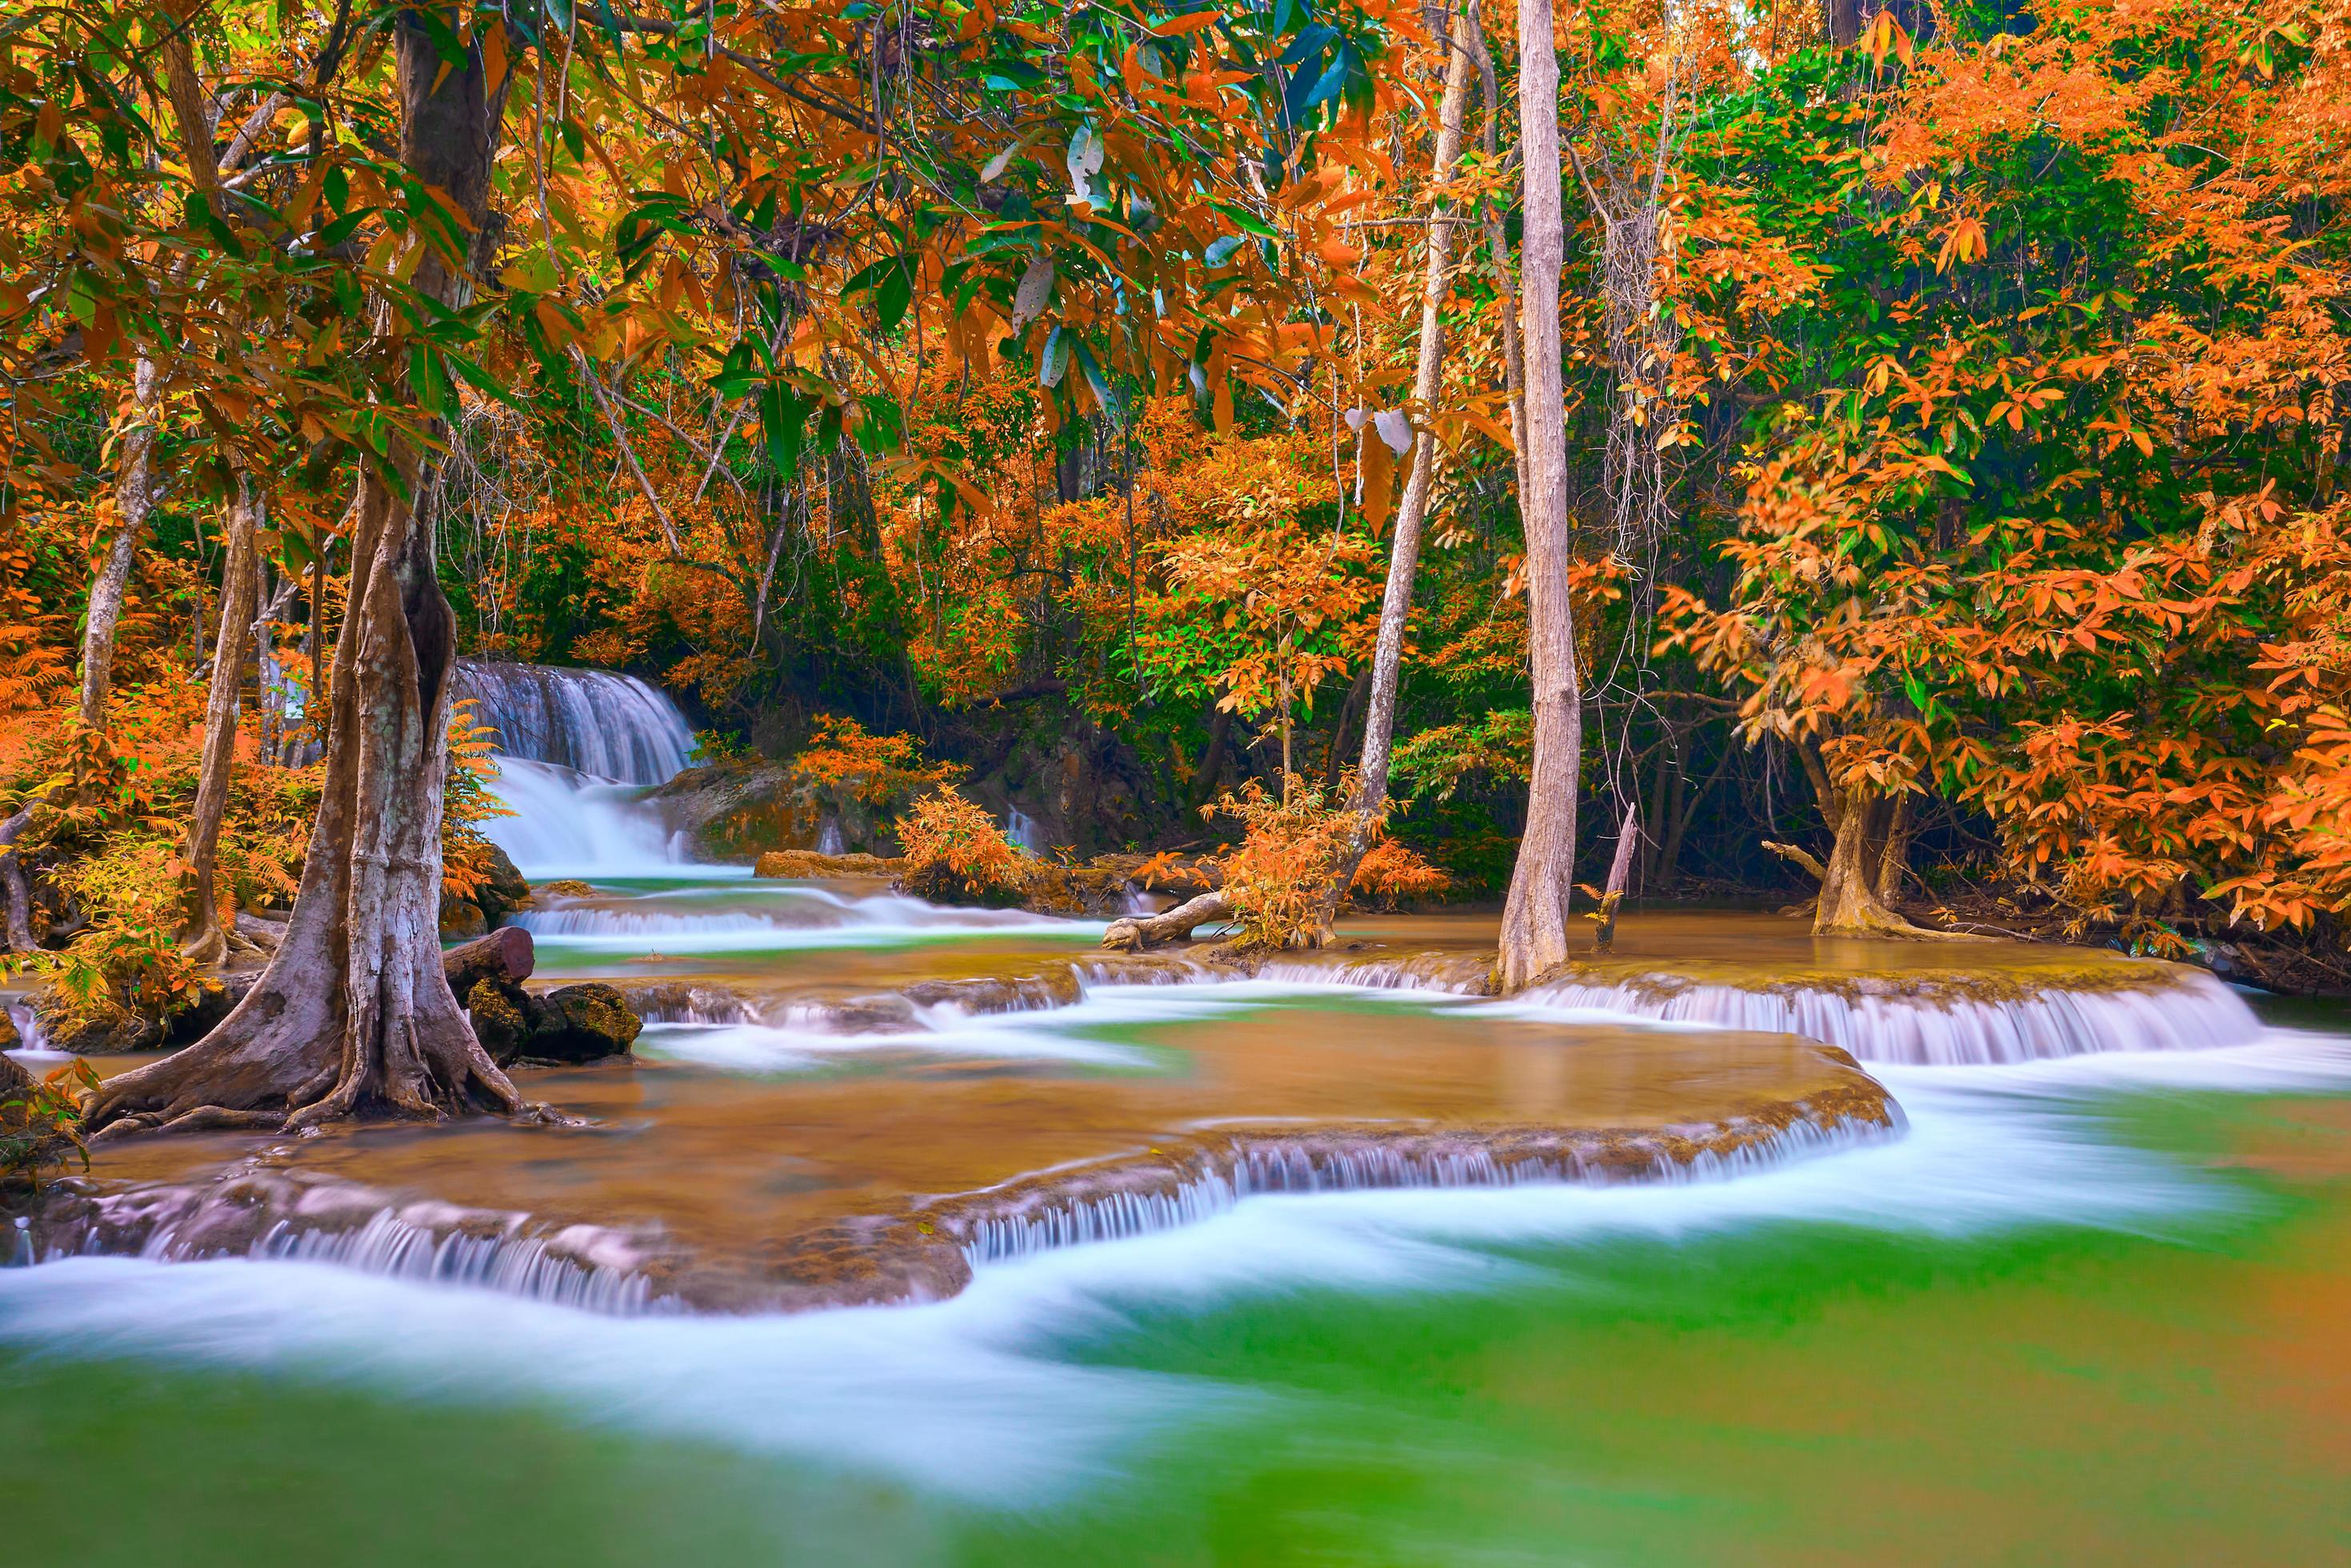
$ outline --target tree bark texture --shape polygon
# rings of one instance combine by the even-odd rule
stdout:
[[[259,591],[256,504],[249,475],[240,474],[228,513],[219,627],[216,636],[197,792],[183,857],[188,867],[182,943],[187,956],[199,963],[216,963],[226,954],[226,937],[220,923],[215,882],[218,843],[234,768],[241,674],[251,649]]]
[[[1557,68],[1551,0],[1521,0],[1519,12],[1520,126],[1524,157],[1521,319],[1526,382],[1526,460],[1520,503],[1526,542],[1534,726],[1528,818],[1504,910],[1498,974],[1504,990],[1520,988],[1567,960],[1582,737],[1581,695],[1568,580],[1569,526],[1560,316],[1560,280],[1563,259]]]
[[[34,808],[28,803],[0,823],[0,937],[5,937],[5,950],[31,953],[35,946],[30,925],[30,884],[13,843],[31,821]]]
[[[381,471],[363,470],[352,521],[350,599],[324,699],[332,712],[323,789],[296,904],[277,956],[254,988],[209,1036],[171,1058],[102,1083],[86,1106],[85,1125],[103,1136],[120,1128],[256,1124],[277,1119],[290,1130],[345,1116],[387,1114],[433,1118],[474,1108],[514,1114],[529,1109],[476,1040],[444,974],[438,937],[442,817],[455,622],[436,579],[434,519],[399,498]],[[394,29],[402,111],[402,160],[422,185],[439,187],[484,237],[496,120],[478,47],[462,68],[444,71],[428,33],[409,15]],[[470,272],[429,251],[415,275],[416,287],[454,307],[469,298]],[[428,493],[421,454],[396,436],[390,455],[410,497]]]
[[[120,434],[113,499],[113,530],[92,582],[84,626],[78,720],[87,731],[106,728],[115,637],[139,539],[154,499],[153,447],[159,408],[156,365],[143,354],[136,361],[131,421]]]

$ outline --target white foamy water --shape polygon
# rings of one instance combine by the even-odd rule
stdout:
[[[957,936],[1032,935],[1097,940],[1104,925],[1032,915],[1022,911],[950,907],[895,894],[852,896],[810,883],[745,879],[740,873],[722,884],[667,890],[634,898],[626,908],[591,905],[518,912],[511,922],[531,931],[536,942],[599,952],[687,954],[884,946]]]
[[[618,672],[461,660],[453,678],[453,697],[473,702],[476,720],[496,728],[498,751],[509,758],[555,765],[606,780],[648,786],[663,783],[688,766],[696,748],[692,731],[670,697],[639,679]]]
[[[1845,1049],[1865,1062],[1948,1066],[2015,1063],[2096,1052],[2203,1050],[2244,1044],[2259,1037],[2261,1025],[2243,998],[2207,973],[2181,968],[2168,986],[2096,992],[2047,988],[2027,996],[1994,999],[1925,992],[1907,987],[1897,975],[1857,977],[1851,988],[1761,991],[1723,985],[1689,983],[1594,985],[1567,984],[1535,988],[1512,999],[1515,1005],[1601,1010],[1745,1030],[1794,1033]]]
[[[643,800],[643,788],[591,778],[553,764],[504,757],[490,789],[513,815],[489,819],[479,824],[485,835],[505,851],[525,877],[535,882],[561,878],[601,879],[677,876],[688,860],[664,825],[657,811]]]
[[[910,1028],[848,1031],[838,1027],[835,1011],[824,1007],[788,1007],[770,1019],[704,1024],[650,1023],[633,1049],[641,1053],[725,1071],[766,1074],[810,1071],[856,1054],[889,1053],[1061,1061],[1131,1070],[1159,1070],[1167,1065],[1162,1056],[1098,1034],[1117,1026],[1227,1016],[1283,995],[1280,988],[1233,986],[1208,988],[1097,987],[1070,1007],[973,1013],[949,1003],[912,1009]]]
[[[2351,1092],[2351,1048],[2333,1038],[2278,1031],[2248,1047],[2183,1055],[2127,1053],[2022,1066],[1953,1071],[1886,1070],[1911,1120],[1908,1136],[1726,1179],[1650,1186],[1543,1186],[1250,1196],[1183,1228],[986,1264],[964,1295],[929,1305],[751,1318],[613,1318],[481,1290],[436,1286],[300,1262],[164,1263],[94,1258],[0,1271],[0,1343],[38,1353],[256,1369],[454,1403],[554,1404],[583,1421],[873,1473],[1003,1508],[1031,1506],[1118,1479],[1170,1425],[1245,1419],[1254,1399],[1213,1381],[1077,1364],[1068,1352],[1131,1332],[1130,1310],[1199,1307],[1302,1288],[1368,1293],[1482,1291],[1574,1273],[1585,1246],[1702,1246],[1708,1237],[1797,1222],[1954,1239],[2049,1225],[2179,1235],[2257,1200],[2239,1183],[2108,1138],[2105,1110],[2118,1089]]]

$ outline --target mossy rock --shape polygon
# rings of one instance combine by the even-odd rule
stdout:
[[[521,1054],[532,1033],[518,988],[511,991],[495,980],[486,978],[477,981],[467,995],[466,1003],[476,1037],[493,1060],[504,1065]]]
[[[535,1013],[530,1033],[519,1054],[530,1060],[569,1063],[590,1061],[626,1053],[643,1026],[617,988],[592,982],[567,987],[529,998]]]

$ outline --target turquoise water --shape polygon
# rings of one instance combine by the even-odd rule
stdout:
[[[952,1302],[783,1319],[615,1321],[485,1293],[432,1290],[317,1267],[97,1260],[0,1273],[0,1450],[8,1454],[7,1562],[130,1563],[2169,1562],[2341,1560],[2351,1536],[2351,1056],[2325,1036],[2277,1034],[2247,1051],[1885,1074],[1912,1115],[1911,1137],[1727,1183],[1671,1188],[1371,1193],[1254,1199],[1209,1224],[991,1269]]]

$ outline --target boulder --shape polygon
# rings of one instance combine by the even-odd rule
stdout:
[[[489,929],[489,918],[476,904],[452,895],[444,891],[438,919],[439,935],[443,940],[468,941],[483,935]]]
[[[488,878],[477,892],[475,900],[488,922],[494,925],[510,912],[528,904],[533,889],[503,849],[493,843],[490,848]]]
[[[19,1030],[12,1015],[4,1009],[0,1009],[0,1052],[20,1049],[24,1042]]]
[[[509,925],[444,952],[444,967],[454,992],[462,998],[469,996],[477,983],[486,978],[511,985],[528,978],[535,968],[535,948],[529,931]]]
[[[475,981],[465,996],[475,1035],[495,1061],[504,1065],[522,1054],[530,1036],[529,998],[517,987],[486,977]]]
[[[610,985],[591,982],[567,987],[528,998],[535,1011],[530,1035],[518,1054],[531,1060],[563,1062],[588,1061],[626,1052],[642,1030],[642,1021],[628,1007],[622,993]]]

